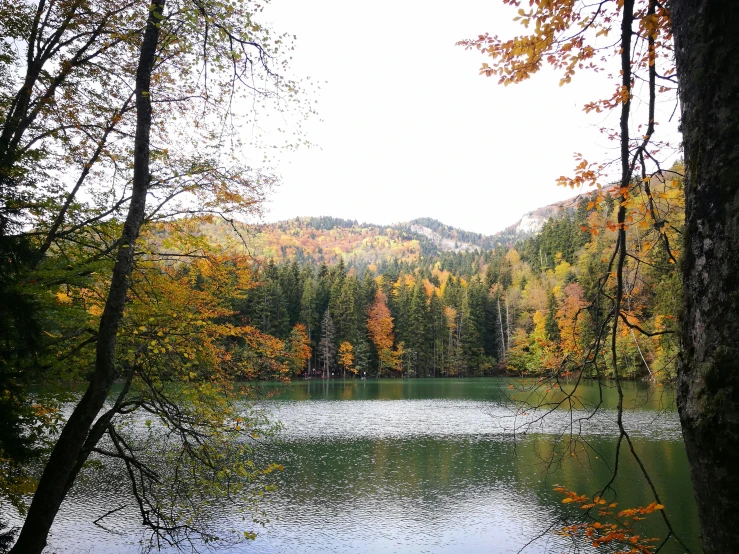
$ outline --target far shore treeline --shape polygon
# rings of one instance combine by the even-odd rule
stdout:
[[[626,201],[635,214],[633,224],[642,230],[634,234],[625,299],[630,326],[624,325],[618,335],[620,376],[667,381],[674,379],[678,345],[675,333],[681,286],[677,267],[661,243],[681,232],[683,194],[681,181],[653,178],[651,197],[669,217],[658,229],[637,222],[640,207],[647,206],[645,197],[619,197],[616,191],[585,194],[545,222],[539,232],[517,240],[512,233],[493,238],[455,230],[428,219],[416,220],[416,226],[378,227],[332,218],[301,218],[264,226],[252,240],[268,255],[256,256],[250,269],[253,286],[233,301],[234,317],[288,343],[304,333],[311,350],[302,369],[293,366],[294,375],[333,377],[440,377],[479,376],[511,373],[532,375],[563,366],[566,371],[578,372],[582,358],[590,356],[595,331],[605,318],[607,307],[598,304],[598,288],[603,287],[616,236],[615,205]],[[419,225],[432,226],[438,240],[452,236],[453,246],[446,252],[421,234],[410,232]],[[203,234],[217,242],[224,242],[226,224],[203,223]],[[609,356],[602,356],[604,366],[589,369],[610,377]],[[637,328],[648,329],[653,336],[632,332]]]

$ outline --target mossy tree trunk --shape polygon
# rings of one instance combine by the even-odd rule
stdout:
[[[678,396],[678,405],[700,518],[705,551],[709,554],[736,552],[739,547],[739,2],[723,0],[673,0],[670,4],[675,40],[686,167],[686,220],[683,265],[685,291]]]

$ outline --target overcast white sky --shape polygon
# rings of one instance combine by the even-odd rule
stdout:
[[[326,82],[317,97],[320,118],[309,122],[306,135],[318,147],[283,155],[277,168],[284,181],[271,198],[267,220],[274,221],[299,216],[327,215],[381,224],[428,216],[467,230],[491,234],[517,221],[525,212],[577,193],[554,184],[559,175],[572,172],[574,151],[597,156],[614,146],[597,131],[604,122],[599,116],[587,116],[581,111],[584,102],[605,96],[612,86],[591,75],[578,75],[570,86],[558,87],[559,76],[547,70],[518,86],[501,87],[495,79],[477,75],[483,56],[454,45],[456,41],[486,32],[508,38],[518,31],[514,11],[499,0],[458,0],[450,3],[433,0],[376,0],[370,3],[341,0],[273,0],[266,14],[276,31],[286,31],[298,36],[293,72]]]

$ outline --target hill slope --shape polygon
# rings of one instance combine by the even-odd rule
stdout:
[[[390,225],[377,225],[327,216],[315,217],[299,217],[274,223],[250,226],[236,222],[232,225],[228,222],[218,220],[200,225],[200,231],[212,242],[223,246],[234,245],[246,249],[256,257],[271,259],[278,263],[293,260],[299,263],[330,264],[343,260],[346,264],[364,266],[390,260],[413,262],[422,257],[434,257],[442,254],[490,250],[498,245],[507,246],[537,233],[549,218],[574,211],[577,198],[549,205],[525,214],[518,223],[494,235],[486,235],[455,228],[431,218],[421,218]],[[235,228],[241,236],[234,233]]]

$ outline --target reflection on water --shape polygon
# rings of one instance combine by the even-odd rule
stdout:
[[[585,436],[614,436],[617,432],[613,410],[600,410],[593,415],[580,409],[571,413],[560,409],[542,418],[536,413],[516,416],[515,410],[498,403],[468,400],[435,400],[397,400],[392,402],[360,400],[353,402],[314,400],[273,402],[271,406],[274,418],[285,425],[283,436],[290,440],[360,438],[373,439],[406,439],[429,436],[443,438],[478,436],[483,435],[496,442],[526,426],[526,431],[552,435],[570,431],[571,416],[583,418],[589,416],[587,425],[583,426],[581,434]],[[676,414],[646,410],[632,410],[624,415],[624,425],[632,436],[669,440],[681,440],[681,432]]]
[[[276,398],[263,403],[285,426],[282,442],[265,445],[261,455],[286,467],[278,477],[279,489],[264,504],[271,519],[254,543],[233,547],[229,552],[284,553],[302,552],[411,553],[438,553],[515,552],[540,533],[545,534],[525,552],[567,552],[571,545],[545,530],[573,511],[552,489],[554,482],[581,493],[592,493],[607,481],[614,452],[613,389],[603,390],[604,409],[586,431],[587,438],[599,455],[581,463],[568,458],[555,473],[547,474],[541,460],[565,424],[563,413],[551,418],[535,432],[514,443],[508,411],[503,404],[507,382],[497,379],[458,380],[312,381],[295,383]],[[629,384],[630,409],[626,423],[635,436],[635,445],[645,461],[675,527],[695,552],[699,552],[697,518],[676,414],[664,394],[650,394],[641,384]],[[138,552],[137,515],[130,504],[104,520],[109,533],[89,523],[98,516],[126,502],[125,480],[111,470],[103,475],[89,474],[75,491],[54,525],[51,552]],[[619,507],[647,505],[652,500],[633,462],[625,456],[617,485]],[[223,528],[244,528],[234,509],[224,506],[214,516],[223,521]],[[602,393],[590,382],[582,390],[588,404],[597,402]],[[663,536],[664,532],[658,517],[649,519],[644,533]],[[674,545],[662,552],[684,552]]]
[[[288,388],[274,383],[262,385],[262,393],[278,392],[281,400],[429,400],[435,399],[478,400],[488,402],[503,402],[510,396],[532,388],[534,379],[474,378],[459,379],[379,379],[325,380],[317,379],[293,382]],[[630,409],[663,410],[675,412],[674,394],[662,387],[651,387],[641,382],[628,381],[621,383],[625,394],[625,408]],[[618,399],[614,382],[597,383],[590,381],[583,381],[578,384],[577,396],[587,406],[593,406],[601,402],[604,408],[616,409]],[[562,383],[565,391],[570,391],[576,385],[574,381]]]

